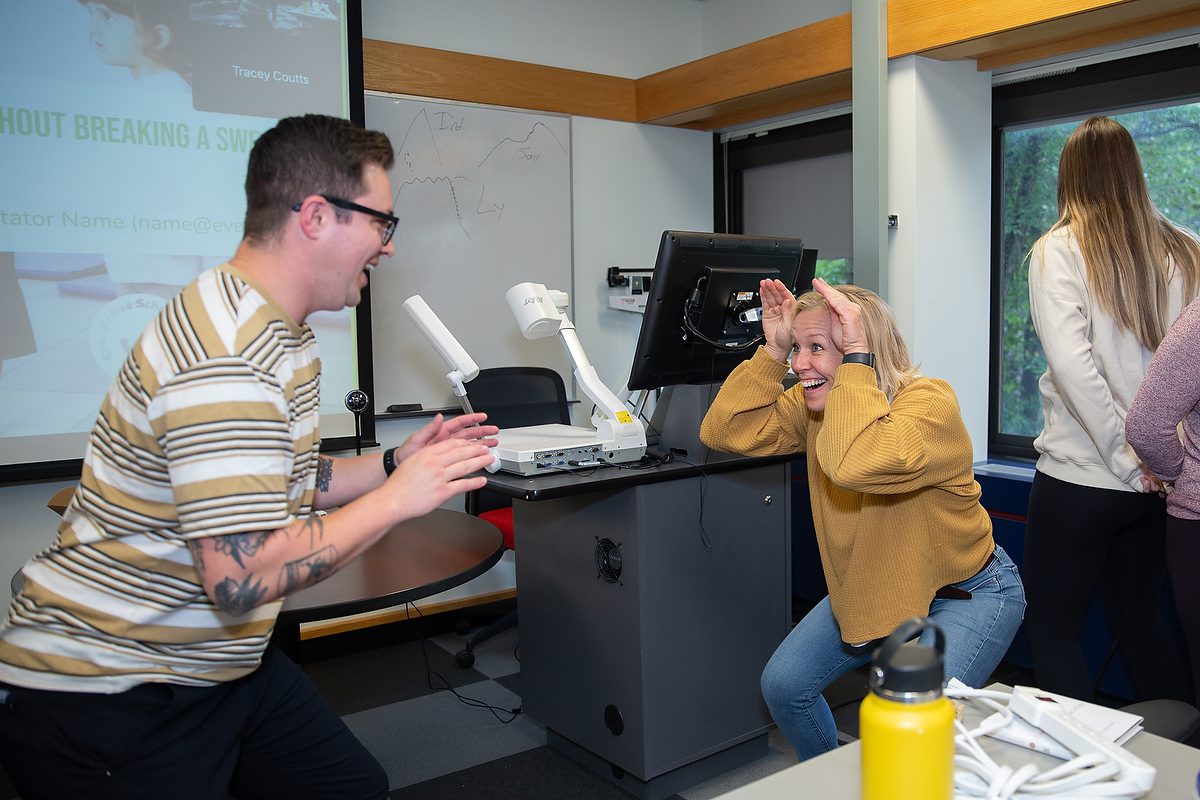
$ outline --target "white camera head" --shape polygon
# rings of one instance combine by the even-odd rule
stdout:
[[[527,282],[513,286],[506,292],[505,297],[523,335],[530,340],[556,335],[566,319],[560,309],[567,307],[569,297],[565,292],[547,289],[543,284]]]

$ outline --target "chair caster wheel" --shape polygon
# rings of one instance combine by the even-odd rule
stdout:
[[[455,659],[458,666],[465,669],[473,666],[475,659],[473,652],[466,650],[462,650],[455,654]]]

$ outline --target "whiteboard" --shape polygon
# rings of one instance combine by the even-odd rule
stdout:
[[[530,341],[522,337],[503,297],[511,286],[528,280],[571,293],[572,269],[570,118],[563,116],[370,93],[365,102],[365,126],[388,133],[397,156],[390,174],[397,225],[394,256],[383,260],[371,276],[372,340],[376,414],[392,403],[421,403],[426,409],[459,405],[444,375],[449,369],[411,322],[400,306],[412,294],[420,294],[481,368],[518,365],[548,366],[559,371],[571,387],[571,369],[558,337]]]

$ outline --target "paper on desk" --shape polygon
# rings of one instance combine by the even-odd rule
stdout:
[[[1137,733],[1141,731],[1143,718],[1137,715],[1048,692],[1039,692],[1039,697],[1051,698],[1067,716],[1116,744],[1123,745]],[[995,738],[1066,760],[1075,756],[1067,748],[1041,730],[1019,717],[1014,716],[1008,725],[990,734]],[[995,712],[988,720],[998,718],[1002,712]]]

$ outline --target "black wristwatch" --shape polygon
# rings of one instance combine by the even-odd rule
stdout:
[[[385,471],[385,475],[390,476],[395,470],[397,465],[394,458],[395,448],[387,448],[383,454],[383,466]]]
[[[875,358],[873,353],[868,352],[864,353],[860,352],[843,354],[842,364],[851,363],[863,364],[873,369],[875,364]]]

